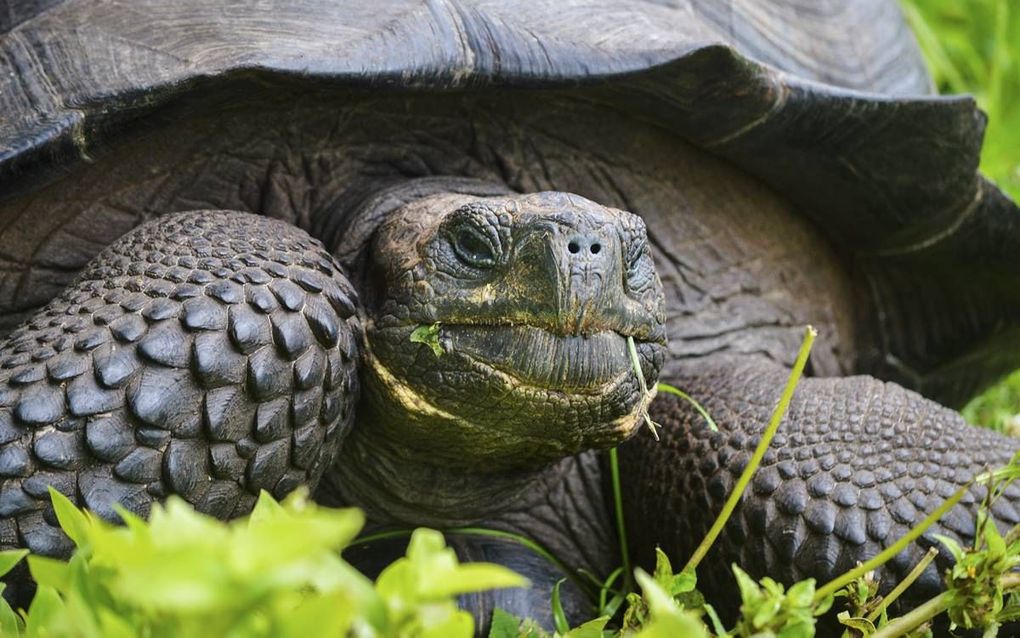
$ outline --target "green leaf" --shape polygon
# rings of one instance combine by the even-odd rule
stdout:
[[[37,590],[28,610],[25,626],[25,637],[32,638],[55,635],[65,635],[66,625],[63,618],[65,607],[64,602],[52,587],[40,586]]]
[[[519,638],[519,630],[522,620],[498,607],[492,613],[489,638]]]
[[[248,526],[258,525],[267,521],[273,520],[284,515],[285,510],[265,489],[260,490],[258,498],[254,507],[248,518]]]
[[[426,628],[417,635],[421,638],[473,638],[474,632],[474,624],[473,617],[468,613],[464,611],[458,611],[450,615],[440,622]]]
[[[961,560],[964,552],[959,543],[953,538],[946,536],[937,534],[933,534],[933,537],[943,544],[949,551],[957,562]]]
[[[10,550],[0,551],[0,577],[6,574],[12,569],[30,552],[24,549],[19,550]]]
[[[6,600],[0,598],[0,636],[7,637],[15,637],[21,635],[22,622],[17,614],[15,613]]]
[[[649,608],[651,619],[642,626],[634,638],[675,638],[679,636],[694,638],[708,638],[707,630],[694,613],[680,609],[669,594],[659,585],[653,577],[639,569],[635,571],[635,577],[641,588],[643,597]]]
[[[697,575],[692,571],[688,570],[674,576],[670,584],[669,592],[675,596],[688,593],[695,591],[697,583]]]
[[[712,623],[712,631],[716,633],[716,635],[721,637],[726,635],[728,633],[714,608],[710,604],[706,604],[702,607]]]
[[[67,591],[70,587],[70,565],[63,561],[43,556],[33,555],[27,559],[30,572],[33,578],[39,585],[51,587],[58,591]]]
[[[429,585],[428,590],[432,595],[443,596],[456,595],[492,589],[513,588],[521,588],[529,586],[529,581],[508,568],[496,564],[486,563],[470,563],[461,565],[441,579],[447,582],[434,582]]]
[[[54,509],[60,526],[67,535],[79,548],[87,545],[90,522],[88,515],[77,508],[68,498],[50,485],[48,489]]]
[[[732,570],[736,578],[742,601],[745,603],[752,603],[758,600],[761,596],[757,583],[745,572],[738,566],[738,565],[732,564]]]
[[[430,325],[421,325],[414,329],[410,335],[410,341],[413,343],[419,343],[427,345],[431,348],[436,357],[440,357],[446,352],[439,340],[440,328],[440,322],[436,322]]]
[[[561,579],[555,583],[552,590],[551,599],[551,605],[554,624],[557,632],[561,634],[567,634],[570,628],[562,604],[560,593],[560,588],[565,579]]]
[[[667,555],[658,546],[655,548],[656,558],[656,564],[653,576],[659,585],[668,590],[672,582],[673,576],[673,571],[671,563]]]
[[[564,634],[564,638],[602,638],[604,630],[610,619],[608,616],[602,616],[586,622],[571,630]]]
[[[811,604],[814,596],[815,586],[815,579],[807,579],[795,583],[790,587],[786,594],[788,601],[793,605],[797,607],[806,607]]]
[[[1006,551],[1006,546],[1005,541],[994,524],[990,523],[983,524],[983,537],[990,553],[994,555],[1005,555]]]
[[[859,631],[865,638],[876,632],[876,628],[873,622],[865,618],[857,617],[850,617],[849,612],[843,611],[838,614],[837,617],[841,624]]]

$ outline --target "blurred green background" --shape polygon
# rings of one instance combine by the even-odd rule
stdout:
[[[1020,202],[1020,0],[901,0],[905,14],[918,39],[940,93],[972,93],[989,118],[982,155],[981,170],[1016,200]],[[964,411],[964,416],[973,423],[999,429],[1020,437],[1020,370],[970,403]]]

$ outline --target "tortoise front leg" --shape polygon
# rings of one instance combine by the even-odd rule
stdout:
[[[248,513],[262,488],[279,497],[303,483],[315,483],[334,456],[352,421],[357,392],[355,294],[336,263],[317,241],[287,223],[248,214],[215,210],[169,215],[137,228],[104,250],[66,291],[0,343],[0,547],[23,546],[43,555],[64,556],[73,548],[57,525],[46,488],[53,487],[104,518],[115,518],[113,502],[144,515],[154,500],[176,493],[204,512],[224,518]]]
[[[1020,447],[1020,442],[967,424],[960,415],[897,385],[862,376],[843,378],[812,378],[801,380],[786,418],[728,526],[698,573],[704,587],[715,589],[732,586],[731,563],[736,562],[755,577],[768,575],[787,583],[811,577],[823,583],[882,551],[981,471],[1007,463]],[[783,388],[789,371],[767,360],[714,360],[691,365],[689,373],[668,380],[702,402],[721,430],[713,433],[690,405],[668,397],[655,400],[651,417],[664,425],[661,443],[639,435],[620,449],[626,514],[635,551],[647,561],[656,544],[660,544],[681,566],[708,529],[754,449]],[[928,547],[938,545],[933,535],[944,534],[970,545],[975,531],[975,512],[986,490],[977,486],[914,544],[879,571],[886,592],[921,558]],[[1020,489],[1011,485],[991,510],[1001,527],[1020,522]],[[940,588],[940,572],[951,559],[944,549],[911,590],[912,596],[928,596]]]

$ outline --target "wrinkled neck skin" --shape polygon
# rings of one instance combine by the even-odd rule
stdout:
[[[333,471],[323,477],[315,499],[327,505],[358,506],[368,514],[368,531],[423,526],[444,530],[469,526],[515,533],[537,542],[568,566],[605,576],[619,564],[618,543],[610,506],[611,492],[604,475],[601,452],[591,451],[567,458],[544,467],[512,473],[485,474],[451,470],[423,460],[411,449],[365,433],[369,428],[355,427],[345,444]]]
[[[372,522],[384,525],[408,525],[447,528],[474,525],[494,517],[509,508],[525,507],[536,498],[535,487],[544,475],[554,476],[563,473],[562,462],[534,469],[495,473],[486,473],[452,469],[423,458],[419,452],[376,432],[370,432],[370,423],[365,423],[359,419],[359,425],[346,441],[333,473],[323,481],[328,484],[323,488],[340,501],[363,508]]]

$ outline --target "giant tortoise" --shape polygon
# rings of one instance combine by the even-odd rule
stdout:
[[[966,424],[953,408],[1020,363],[1020,217],[1016,205],[976,172],[984,118],[968,97],[937,97],[898,8],[891,0],[828,1],[412,0],[285,2],[14,0],[0,17],[0,362],[0,544],[60,557],[71,551],[47,500],[48,485],[107,518],[116,502],[140,513],[171,493],[220,518],[245,514],[261,489],[280,496],[306,483],[322,502],[362,506],[375,526],[489,527],[529,535],[573,569],[603,576],[619,561],[600,451],[620,444],[626,518],[634,553],[646,561],[656,543],[680,561],[699,539],[743,468],[783,385],[806,323],[822,333],[785,423],[701,577],[712,592],[727,587],[728,563],[780,579],[827,578],[878,552],[982,468],[1006,462],[1020,445]],[[465,557],[503,561],[532,577],[535,588],[471,601],[480,617],[494,604],[541,618],[559,570],[508,541],[456,537]],[[887,588],[916,561],[936,533],[970,539],[981,491],[979,487],[882,573]],[[637,435],[652,394],[643,392],[627,352],[632,337],[646,385],[669,381],[702,402],[721,429],[716,433],[688,403],[658,398],[649,406],[663,439]],[[1017,523],[1020,493],[1011,489],[993,508],[1001,525]],[[922,594],[940,586],[934,566],[915,587]]]

